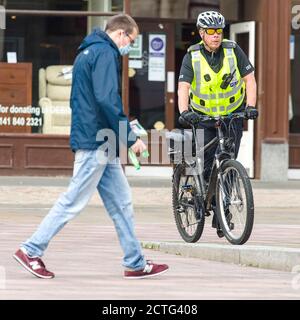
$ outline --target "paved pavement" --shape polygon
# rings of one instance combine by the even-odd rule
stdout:
[[[0,183],[0,299],[180,299],[300,299],[300,282],[296,274],[300,271],[300,264],[291,272],[250,267],[243,265],[206,260],[145,249],[145,256],[159,262],[168,263],[171,269],[160,277],[144,280],[123,280],[121,263],[122,253],[112,223],[106,213],[102,203],[95,193],[88,206],[80,216],[66,226],[52,241],[44,258],[48,268],[56,273],[56,278],[47,281],[35,278],[22,269],[11,257],[18,245],[30,235],[48,211],[60,193],[65,191],[69,178],[0,177]],[[300,248],[300,181],[277,184],[268,184],[253,180],[254,194],[256,206],[254,231],[246,246],[254,246],[282,247],[294,250]],[[136,232],[139,239],[144,242],[184,244],[177,232],[172,216],[171,205],[170,180],[164,179],[130,178],[135,209]],[[208,217],[203,235],[198,244],[233,247],[226,240],[217,238],[215,231],[210,227],[212,219]]]

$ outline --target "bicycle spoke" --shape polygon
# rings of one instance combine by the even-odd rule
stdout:
[[[239,174],[237,170],[233,168],[229,168],[224,172],[222,173],[223,183],[219,179],[220,199],[220,203],[222,204],[221,213],[222,219],[227,232],[234,238],[239,238],[243,232],[245,228],[246,224],[246,209],[244,205],[245,201],[245,194],[243,188],[243,183],[241,182]]]
[[[186,230],[187,234],[192,235],[195,231],[193,230],[193,226],[196,226],[198,223],[195,217],[194,209],[195,210],[194,204],[188,203],[188,201],[192,201],[193,195],[194,184],[191,180],[191,176],[184,176],[181,180],[179,186],[180,191],[181,189],[181,195],[179,201],[179,205],[183,207],[184,211],[183,213],[179,213],[181,217],[182,225],[181,223],[182,228]],[[183,200],[184,195],[187,198]]]

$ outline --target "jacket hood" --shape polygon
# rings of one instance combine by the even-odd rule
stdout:
[[[97,43],[105,43],[110,45],[115,49],[118,51],[118,48],[111,38],[109,37],[107,33],[101,30],[99,29],[101,28],[95,28],[89,35],[84,38],[80,46],[79,45],[78,51],[81,51],[85,49],[91,45]]]

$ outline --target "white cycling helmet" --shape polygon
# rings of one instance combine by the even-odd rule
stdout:
[[[206,11],[199,14],[197,20],[197,27],[206,29],[209,28],[216,28],[214,29],[220,28],[224,29],[225,27],[225,19],[223,15],[218,12],[214,11]]]

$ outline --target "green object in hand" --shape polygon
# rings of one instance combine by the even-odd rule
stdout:
[[[142,152],[142,157],[147,158],[149,157],[149,153],[148,150],[146,150]]]
[[[141,166],[140,165],[139,161],[136,155],[132,149],[129,149],[128,151],[128,155],[131,162],[134,166],[136,170],[139,170]],[[144,150],[146,151],[143,151],[141,155],[143,156],[141,157],[147,158],[149,157],[149,153],[148,150]]]
[[[140,168],[140,164],[136,156],[136,155],[132,149],[129,149],[128,151],[128,155],[131,162],[134,166],[136,170],[139,170]]]

